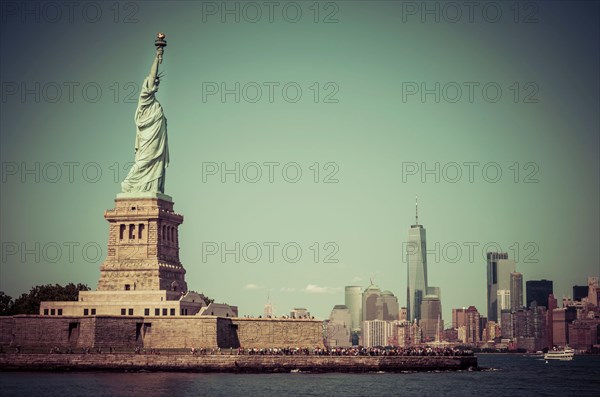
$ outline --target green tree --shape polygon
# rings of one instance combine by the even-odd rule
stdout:
[[[0,291],[0,316],[6,316],[11,314],[13,304],[14,304],[12,297],[7,295],[2,291]]]
[[[84,284],[79,283],[75,285],[74,283],[70,283],[64,286],[58,284],[52,285],[50,284],[32,287],[29,293],[24,293],[19,297],[15,299],[10,311],[9,309],[10,314],[39,314],[40,306],[40,302],[45,301],[77,301],[79,291],[85,291],[90,290],[90,287]]]

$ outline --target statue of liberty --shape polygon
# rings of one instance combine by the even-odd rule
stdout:
[[[135,115],[136,132],[135,143],[135,162],[122,184],[122,191],[126,193],[145,192],[164,193],[165,175],[169,160],[167,129],[167,121],[162,108],[155,96],[159,86],[161,76],[158,72],[158,67],[162,60],[163,51],[166,43],[164,34],[158,32],[155,44],[158,49],[149,74],[145,79],[141,88],[138,104]]]

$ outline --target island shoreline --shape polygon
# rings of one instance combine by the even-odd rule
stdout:
[[[275,373],[298,372],[323,373],[331,372],[352,373],[379,372],[421,372],[478,370],[477,357],[473,356],[329,356],[307,355],[288,356],[268,355],[210,355],[198,356],[179,354],[165,355],[121,354],[0,354],[0,371],[34,371],[57,372],[77,371],[188,372],[213,373],[217,372],[234,373]]]

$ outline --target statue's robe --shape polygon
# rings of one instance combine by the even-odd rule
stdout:
[[[155,96],[158,86],[149,75],[145,80],[141,89],[138,105],[135,116],[135,122],[137,129],[135,144],[135,162],[122,184],[122,192],[157,192],[164,193],[165,172],[169,162],[169,157],[167,133],[167,121],[162,108]]]

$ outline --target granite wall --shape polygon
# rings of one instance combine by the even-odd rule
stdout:
[[[93,316],[80,317],[72,316],[53,316],[22,315],[10,317],[0,317],[0,347],[7,351],[13,350],[18,346],[26,350],[42,351],[56,346],[62,349],[99,348],[105,351],[112,347],[118,350],[134,349],[138,347],[147,349],[218,348],[236,348],[241,346],[249,348],[292,347],[308,347],[323,346],[321,321],[314,320],[228,318],[209,316],[179,316],[175,317]]]

